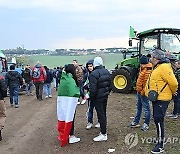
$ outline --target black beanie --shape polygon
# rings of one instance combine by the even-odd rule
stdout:
[[[143,54],[140,58],[139,62],[141,63],[139,64],[147,64],[148,62],[148,57],[144,55]]]

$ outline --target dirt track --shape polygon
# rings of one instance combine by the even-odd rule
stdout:
[[[112,153],[148,153],[154,145],[150,144],[140,145],[133,148],[135,149],[128,150],[128,146],[124,144],[124,139],[127,134],[132,132],[133,129],[127,128],[127,124],[132,120],[128,117],[132,117],[135,112],[135,94],[124,95],[122,94],[112,93],[109,98],[108,105],[108,141],[99,143],[95,143],[92,139],[99,133],[99,130],[95,128],[88,130],[85,129],[86,123],[86,116],[87,104],[83,105],[78,105],[76,114],[75,131],[76,136],[81,137],[81,142],[75,144],[71,144],[61,148],[57,139],[56,120],[57,122],[56,113],[56,91],[53,91],[53,97],[46,100],[41,101],[37,101],[34,96],[30,96],[20,95],[20,107],[17,109],[9,106],[9,98],[6,98],[7,116],[6,123],[5,127],[3,131],[3,141],[0,142],[0,154],[5,154],[57,154],[55,153],[62,154],[68,153],[69,154],[94,153],[98,153],[102,154],[107,153],[109,148],[114,148],[116,151]],[[152,129],[147,132],[155,135],[155,130],[152,123]],[[96,113],[93,121],[97,122]],[[137,132],[142,134],[141,130],[137,130]]]

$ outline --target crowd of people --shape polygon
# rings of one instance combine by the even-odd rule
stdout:
[[[19,105],[18,97],[19,93],[19,86],[23,84],[23,78],[26,85],[26,96],[33,95],[33,85],[35,85],[35,92],[37,100],[41,101],[44,99],[52,98],[52,87],[51,83],[54,82],[54,87],[57,92],[57,129],[59,133],[58,138],[62,147],[69,143],[75,143],[80,141],[80,138],[76,137],[74,133],[74,124],[76,112],[76,108],[78,104],[83,104],[88,103],[87,118],[87,124],[86,129],[88,130],[92,128],[94,107],[97,113],[98,123],[94,126],[101,129],[99,135],[93,138],[94,142],[105,141],[108,139],[107,132],[107,121],[106,110],[108,101],[108,97],[111,91],[111,76],[108,70],[104,66],[102,57],[96,57],[93,59],[88,61],[85,68],[79,66],[78,61],[74,59],[71,64],[67,64],[63,67],[58,67],[51,70],[46,66],[42,66],[39,60],[36,65],[31,68],[28,64],[22,74],[17,72],[14,65],[10,66],[10,70],[6,74],[5,79],[0,76],[0,140],[2,140],[1,131],[4,125],[5,117],[5,107],[3,102],[3,98],[6,97],[7,86],[8,87],[10,96],[10,105],[18,109]],[[139,60],[140,64],[139,74],[137,79],[136,86],[137,95],[136,96],[136,115],[133,121],[127,126],[133,128],[140,127],[140,120],[143,109],[145,113],[144,122],[141,128],[142,131],[147,131],[150,127],[151,120],[152,116],[157,129],[157,144],[151,152],[154,153],[160,153],[164,151],[164,119],[169,103],[173,98],[174,104],[174,109],[172,114],[166,116],[172,118],[177,118],[180,113],[180,61],[168,53],[166,54],[162,51],[158,49],[154,49],[150,55],[142,55]],[[150,102],[152,102],[152,114],[151,111]]]

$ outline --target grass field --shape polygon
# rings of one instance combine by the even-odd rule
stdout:
[[[50,68],[56,67],[59,66],[64,66],[64,64],[73,63],[71,62],[75,59],[78,60],[79,64],[83,64],[85,67],[86,62],[91,59],[92,59],[97,56],[101,56],[103,58],[104,64],[105,65],[107,69],[113,69],[117,63],[119,61],[123,59],[122,56],[122,54],[118,53],[120,54],[107,54],[95,55],[91,55],[75,56],[53,56],[47,55],[41,56],[43,55],[37,56],[32,56],[28,58],[31,64],[35,65],[37,61],[39,61],[43,64],[41,65],[46,65]]]

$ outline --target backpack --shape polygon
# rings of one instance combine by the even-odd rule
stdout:
[[[40,68],[39,67],[35,67],[33,71],[32,72],[32,77],[37,79],[40,78]]]

